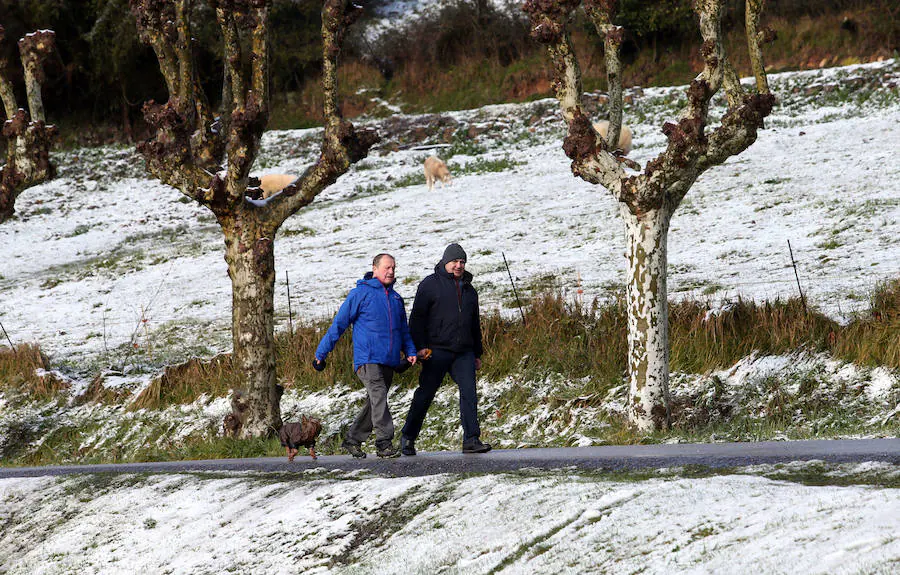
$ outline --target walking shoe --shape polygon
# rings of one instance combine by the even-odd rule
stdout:
[[[345,450],[351,455],[355,458],[365,458],[366,454],[361,448],[360,444],[350,442],[346,440],[342,442],[341,447]]]
[[[405,456],[416,456],[416,450],[414,444],[414,440],[410,439],[403,435],[401,435],[400,444],[401,453]]]
[[[463,444],[462,453],[485,453],[491,450],[492,448],[490,444],[481,442],[480,439],[476,438]]]
[[[396,458],[400,456],[400,450],[392,444],[386,444],[385,446],[377,449],[376,454],[381,458]]]

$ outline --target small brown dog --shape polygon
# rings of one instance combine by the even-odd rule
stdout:
[[[288,461],[292,463],[299,450],[298,446],[308,447],[312,459],[317,459],[315,452],[315,446],[316,440],[321,432],[322,427],[319,420],[311,417],[302,416],[300,423],[287,423],[283,425],[279,433],[280,442],[285,448]]]
[[[436,180],[440,180],[442,189],[445,184],[449,184],[452,179],[447,166],[442,160],[435,156],[429,156],[424,163],[424,172],[429,190],[433,189]]]

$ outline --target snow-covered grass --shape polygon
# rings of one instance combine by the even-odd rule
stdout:
[[[809,463],[729,471],[726,475],[675,470],[616,476],[565,471],[472,476],[390,478],[348,473],[141,475],[0,480],[0,573],[224,573],[584,573],[893,573],[900,562],[898,468],[874,464],[851,467]],[[51,400],[27,401],[11,388],[0,394],[0,457],[9,462],[124,460],[184,454],[212,441],[240,453],[247,446],[221,439],[221,419],[229,409],[227,398],[202,396],[191,404],[130,411],[123,403],[76,403],[93,376],[104,369],[103,386],[126,396],[139,392],[164,364],[228,350],[230,292],[220,234],[210,215],[147,176],[132,150],[107,148],[58,153],[59,177],[20,196],[17,218],[1,226],[0,320],[15,343],[37,342],[65,372],[52,375],[72,390]],[[277,238],[278,320],[283,329],[287,318],[285,271],[290,273],[293,312],[307,319],[328,318],[376,252],[392,251],[399,261],[399,291],[411,301],[416,281],[428,274],[448,242],[462,241],[486,310],[515,314],[501,253],[506,253],[520,287],[552,285],[573,296],[580,286],[585,301],[604,300],[620,287],[624,270],[623,241],[614,203],[607,193],[572,177],[561,149],[562,126],[553,102],[543,101],[446,114],[456,136],[440,151],[457,175],[452,186],[427,193],[420,161],[432,151],[406,149],[395,135],[285,226]],[[797,293],[786,242],[790,238],[805,293],[812,305],[841,321],[864,307],[877,282],[896,278],[900,269],[900,208],[896,151],[900,146],[900,62],[772,76],[779,103],[756,145],[701,177],[672,221],[669,286],[673,297],[707,298],[715,310],[739,295],[758,302]],[[802,350],[778,356],[753,355],[708,374],[674,373],[671,384],[677,408],[706,427],[700,440],[778,437],[897,435],[900,424],[900,378],[890,368],[858,366]],[[635,441],[616,425],[626,393],[620,387],[599,398],[572,394],[581,384],[556,373],[531,378],[523,367],[504,378],[479,380],[484,438],[502,447],[582,445]],[[340,381],[312,393],[299,381],[282,398],[286,421],[311,412],[324,420],[323,444],[332,446],[363,398],[357,382]],[[683,88],[640,90],[626,112],[635,134],[634,159],[644,164],[665,145],[660,126],[683,102]],[[317,130],[267,133],[257,173],[298,173],[316,156]],[[439,392],[418,445],[426,450],[459,448],[456,390],[448,385]],[[392,410],[400,424],[413,390],[401,386],[391,397]],[[419,143],[447,143],[436,133]]]
[[[573,291],[579,278],[585,299],[602,298],[622,283],[624,267],[622,230],[611,195],[572,176],[561,148],[562,124],[552,102],[544,101],[447,114],[462,141],[469,128],[482,132],[475,146],[451,159],[458,173],[452,187],[427,192],[420,162],[430,151],[380,149],[342,178],[308,208],[287,222],[276,241],[277,290],[276,307],[280,329],[287,326],[286,271],[290,276],[293,313],[306,318],[330,317],[375,253],[388,250],[398,256],[399,291],[411,301],[416,281],[428,274],[447,243],[459,240],[468,251],[485,310],[505,308],[512,296],[501,253],[505,253],[520,284],[546,277]],[[673,297],[702,297],[721,302],[741,294],[756,301],[797,294],[786,241],[791,240],[803,287],[810,303],[839,319],[864,306],[877,281],[897,277],[899,271],[900,203],[897,198],[900,99],[897,88],[900,64],[892,61],[852,68],[776,75],[771,80],[780,102],[757,141],[747,152],[702,175],[674,217],[670,237],[669,287]],[[5,263],[0,273],[0,317],[14,343],[36,342],[55,359],[88,374],[110,364],[124,372],[230,348],[230,286],[223,257],[222,237],[210,214],[144,174],[141,160],[129,149],[87,149],[57,155],[59,178],[26,191],[18,201],[19,216],[0,228]],[[627,111],[635,132],[634,160],[644,164],[663,147],[662,121],[673,117],[684,94],[681,88],[647,89]],[[267,133],[257,172],[299,173],[316,156],[317,130]],[[509,167],[501,172],[463,168],[480,162]]]
[[[618,386],[604,396],[578,394],[585,384],[553,373],[536,379],[519,370],[500,380],[481,379],[478,383],[483,439],[503,448],[618,444],[642,441],[736,441],[840,437],[896,437],[900,432],[900,378],[889,369],[860,367],[819,354],[800,353],[781,356],[747,357],[730,368],[703,375],[674,373],[671,384],[678,428],[646,438],[629,431],[623,423],[627,388]],[[0,401],[0,458],[11,464],[85,463],[101,461],[141,461],[167,459],[196,459],[280,454],[282,450],[276,439],[245,443],[223,437],[221,422],[231,408],[227,397],[202,396],[192,403],[159,409],[130,410],[126,404],[83,403],[79,405],[60,399],[26,402],[8,392]],[[281,400],[283,419],[296,422],[302,414],[318,416],[324,424],[318,450],[322,453],[340,453],[339,443],[365,398],[359,384],[338,382],[317,392],[300,387],[289,388]],[[425,450],[456,450],[461,443],[457,390],[451,383],[438,392],[416,446]],[[399,430],[411,402],[414,387],[406,386],[395,389],[388,400]]]
[[[572,176],[560,144],[564,130],[554,101],[544,100],[520,105],[498,105],[430,118],[445,128],[416,127],[419,117],[396,117],[381,146],[284,226],[276,241],[278,276],[276,312],[280,330],[287,326],[286,272],[290,275],[293,313],[308,320],[329,318],[377,251],[392,251],[399,261],[398,289],[411,304],[416,282],[429,273],[447,243],[460,240],[466,249],[485,313],[517,314],[502,254],[509,260],[523,296],[551,285],[573,297],[580,286],[584,302],[608,299],[620,288],[625,267],[621,227],[610,194]],[[891,160],[900,146],[900,62],[892,61],[853,67],[773,75],[771,81],[780,103],[750,150],[701,176],[674,217],[670,241],[669,285],[672,298],[706,298],[715,309],[739,296],[758,301],[797,294],[786,241],[791,240],[805,294],[811,305],[842,321],[864,306],[877,283],[899,277],[900,203],[897,199],[898,164]],[[34,341],[71,377],[75,396],[102,370],[102,385],[124,396],[137,394],[166,365],[194,356],[208,357],[230,349],[230,294],[221,235],[210,214],[147,176],[132,149],[81,149],[56,155],[60,177],[20,196],[17,217],[0,227],[5,266],[0,270],[0,320],[15,343]],[[722,385],[729,377],[676,373],[672,386],[691,416],[717,426],[716,419],[740,423],[717,430],[722,437],[746,439],[770,432],[758,418],[778,413],[795,435],[896,432],[897,375],[886,370],[879,393],[861,396],[855,391],[869,387],[870,369],[853,367],[857,388],[839,383],[840,362],[821,379],[796,372],[804,364],[786,360],[794,368],[745,390]],[[15,443],[19,454],[74,460],[87,456],[139,457],[139,449],[189,438],[206,440],[221,433],[217,424],[228,408],[220,396],[161,411],[127,411],[122,405],[69,405],[65,400],[24,406],[10,397],[0,398],[4,453]],[[524,369],[498,381],[481,381],[486,434],[501,445],[572,445],[635,440],[609,430],[621,396],[583,398],[571,391],[581,386],[563,376],[540,374],[536,382]],[[666,144],[659,127],[684,104],[684,88],[631,89],[635,102],[625,110],[635,134],[634,160],[644,164]],[[335,436],[351,415],[360,389],[356,381],[339,381],[327,392],[287,394],[283,408],[289,418],[307,411],[324,417],[327,435]],[[266,133],[256,173],[298,173],[317,156],[318,130]],[[457,439],[453,389],[440,394],[423,442],[430,448],[456,447]],[[456,174],[454,185],[428,193],[421,171],[421,160],[430,153],[442,154]],[[395,396],[395,413],[402,418],[410,391],[406,388]],[[407,147],[410,141],[447,146],[427,151]],[[766,358],[751,357],[738,364],[757,365]],[[830,415],[815,405],[842,406]]]
[[[71,478],[0,479],[0,569],[9,574],[92,573],[286,573],[689,573],[893,573],[900,562],[900,490],[866,485],[897,485],[897,467],[877,464],[836,467],[813,463],[739,470],[730,475],[693,475],[676,469],[635,477],[560,471],[468,476],[444,475],[409,478],[374,477],[367,474],[313,471],[295,474],[86,475]],[[811,467],[826,482],[814,487],[789,481]]]

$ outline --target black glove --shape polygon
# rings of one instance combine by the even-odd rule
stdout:
[[[320,372],[324,370],[326,366],[326,362],[324,359],[320,360],[318,358],[314,358],[312,362],[313,367],[316,371],[320,371]]]
[[[405,372],[410,368],[412,364],[404,357],[401,364],[394,368],[394,372],[399,374]]]

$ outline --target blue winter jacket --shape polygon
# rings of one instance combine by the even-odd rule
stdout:
[[[367,363],[383,364],[394,367],[399,366],[406,357],[416,355],[416,350],[408,328],[407,317],[402,297],[394,291],[392,286],[386,287],[369,272],[363,279],[357,281],[357,287],[351,291],[341,306],[330,327],[318,345],[315,355],[316,359],[323,360],[333,350],[337,342],[348,326],[353,325],[353,334],[354,370]]]

